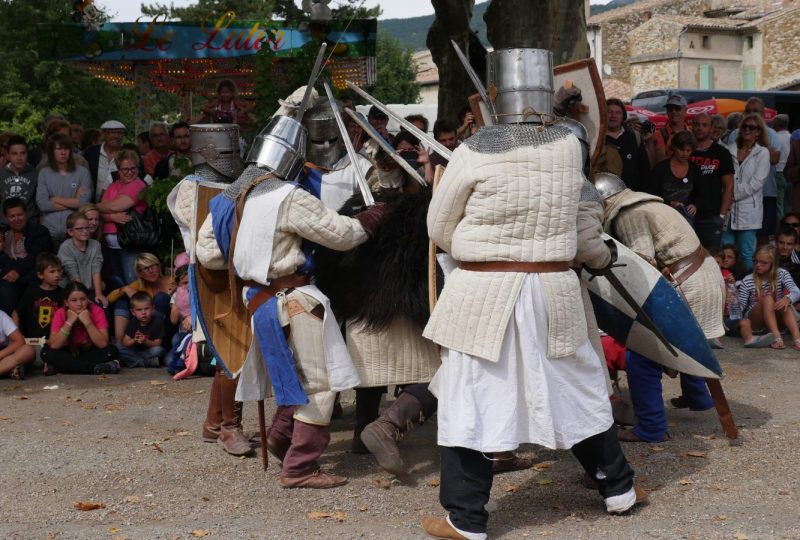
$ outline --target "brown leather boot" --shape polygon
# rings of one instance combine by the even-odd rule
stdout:
[[[236,456],[248,455],[253,453],[253,449],[248,438],[242,432],[240,423],[241,405],[235,401],[235,395],[237,384],[237,379],[229,379],[222,374],[219,382],[220,394],[220,405],[222,413],[222,422],[220,428],[220,433],[217,441],[227,453]]]
[[[220,402],[220,377],[224,377],[219,367],[214,376],[212,384],[206,420],[204,422],[202,432],[202,437],[204,442],[216,442],[220,433],[220,428],[222,421],[222,412]]]
[[[426,420],[422,412],[422,405],[413,395],[403,391],[393,405],[384,411],[378,419],[367,426],[361,434],[361,439],[365,445],[376,458],[380,466],[387,471],[395,475],[400,476],[408,474],[399,452],[397,445],[402,439],[405,433],[410,430],[417,424],[421,425]]]
[[[464,536],[459,533],[448,523],[446,519],[435,518],[428,516],[422,518],[422,527],[427,534],[435,538],[443,539],[467,540]]]
[[[492,470],[493,474],[501,474],[507,472],[529,469],[533,466],[533,461],[528,458],[521,458],[511,451],[505,452],[494,452],[493,455]]]

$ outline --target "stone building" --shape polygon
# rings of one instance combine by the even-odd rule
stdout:
[[[609,79],[628,84],[632,93],[659,88],[742,89],[791,89],[800,83],[800,0],[739,0],[734,2],[721,0],[691,0],[684,2],[672,0],[644,0],[588,18],[587,34],[592,52],[607,86]]]

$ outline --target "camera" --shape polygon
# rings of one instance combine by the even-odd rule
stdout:
[[[654,123],[653,123],[649,120],[644,120],[641,124],[641,128],[644,133],[651,133],[655,131],[656,127]]]

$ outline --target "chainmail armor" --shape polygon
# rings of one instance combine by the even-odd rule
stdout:
[[[596,202],[602,205],[603,203],[602,199],[599,192],[591,182],[584,178],[581,190],[579,202]]]
[[[231,183],[233,179],[221,173],[206,163],[198,164],[194,169],[194,174],[203,177],[204,180],[212,182]]]
[[[471,150],[480,153],[494,154],[507,152],[517,148],[529,146],[536,147],[562,140],[572,135],[571,131],[564,126],[556,125],[547,127],[537,124],[524,123],[520,124],[500,124],[483,127],[474,135],[465,140],[464,144]]]
[[[222,192],[223,196],[231,200],[236,200],[241,192],[243,191],[250,181],[271,172],[269,169],[259,167],[251,164],[243,171],[241,175]],[[253,196],[270,192],[275,190],[284,185],[285,181],[275,178],[263,181],[250,191],[248,195],[248,199]]]

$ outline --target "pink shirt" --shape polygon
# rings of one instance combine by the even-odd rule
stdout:
[[[145,182],[140,179],[136,179],[126,184],[120,180],[116,180],[106,189],[101,198],[101,201],[110,201],[114,200],[121,195],[126,195],[136,202],[133,207],[136,212],[141,214],[147,207],[146,201],[138,199],[139,194],[146,186]],[[105,221],[103,228],[103,234],[115,234],[117,230],[116,224],[110,221]]]
[[[108,328],[108,323],[103,309],[94,303],[90,303],[89,311],[91,320],[95,327],[101,330]],[[89,337],[84,325],[77,320],[73,325],[70,337],[76,345],[83,345],[89,342]],[[66,322],[66,309],[62,307],[57,310],[54,315],[51,324],[51,335],[59,332]]]

